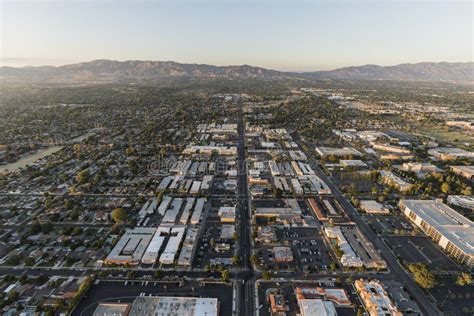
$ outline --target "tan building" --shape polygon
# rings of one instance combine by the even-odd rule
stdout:
[[[474,153],[465,150],[460,148],[450,147],[438,147],[440,148],[436,148],[428,150],[428,154],[438,159],[446,161],[451,160],[455,160],[461,158],[463,158],[474,159]]]
[[[294,259],[292,251],[290,247],[273,247],[274,262],[279,263],[286,263],[293,262]]]
[[[412,188],[412,185],[401,178],[397,175],[390,171],[382,170],[381,169],[380,174],[384,183],[388,185],[393,186],[398,190],[401,192],[405,192]]]
[[[474,266],[474,223],[448,206],[439,201],[429,200],[401,200],[399,204],[401,211],[430,237],[453,258],[462,264]]]
[[[381,282],[377,280],[373,280],[369,281],[361,279],[355,281],[355,287],[366,309],[370,316],[385,316],[389,315],[396,316],[403,316],[403,313],[400,311],[398,309],[392,301],[383,287]]]
[[[360,208],[364,211],[369,214],[374,214],[389,215],[390,213],[389,209],[380,203],[374,200],[361,200],[360,203]]]
[[[286,315],[287,305],[286,307],[285,298],[282,294],[270,294],[269,297],[272,315],[277,316],[282,315]]]
[[[451,166],[451,170],[455,173],[470,180],[474,180],[474,166]]]

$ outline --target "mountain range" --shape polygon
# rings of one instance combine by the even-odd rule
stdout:
[[[284,72],[246,65],[232,66],[218,66],[202,64],[186,64],[169,61],[142,61],[136,60],[122,61],[106,60],[102,59],[86,62],[55,67],[51,66],[27,67],[16,68],[12,67],[0,67],[0,78],[4,81],[81,82],[110,82],[122,80],[155,80],[173,77],[205,77],[209,78],[216,77],[241,78],[282,78],[323,79],[379,80],[412,80],[435,81],[462,81],[474,82],[474,62],[457,63],[439,62],[440,63],[427,62],[412,64],[403,64],[392,66],[385,66],[369,65],[348,67],[327,71],[305,72],[298,73],[294,72]]]

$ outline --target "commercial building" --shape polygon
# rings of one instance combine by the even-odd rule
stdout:
[[[294,259],[292,251],[290,247],[273,247],[273,249],[274,261],[278,263],[286,263],[293,262]]]
[[[275,176],[273,179],[273,183],[276,188],[279,189],[284,192],[290,192],[291,190],[291,189],[288,183],[284,177]]]
[[[200,181],[193,181],[191,188],[189,192],[191,194],[199,194],[202,182]]]
[[[474,223],[451,208],[439,201],[429,200],[401,200],[399,204],[400,208],[404,214],[429,236],[443,249],[452,257],[459,262],[470,266],[474,266]]]
[[[360,230],[355,226],[346,226],[341,228],[344,235],[349,243],[363,263],[366,268],[375,269],[383,269],[387,268],[387,263],[383,260],[381,256],[377,250],[374,246]]]
[[[201,191],[207,192],[211,187],[212,185],[213,177],[214,179],[213,175],[204,175],[203,178],[201,185]]]
[[[206,198],[199,198],[196,202],[196,206],[195,204],[194,210],[191,217],[190,222],[193,225],[197,225],[200,221],[203,210],[207,200]]]
[[[278,241],[275,228],[272,226],[258,226],[257,235],[256,241],[263,243],[270,244],[274,243]]]
[[[428,163],[424,163],[408,162],[403,164],[401,168],[401,169],[407,171],[411,171],[417,173],[427,173],[440,172],[441,170],[437,167],[435,165]]]
[[[287,153],[289,153],[291,159],[293,160],[302,161],[306,161],[307,159],[306,155],[301,151],[299,150],[293,151],[295,150],[291,150]]]
[[[313,174],[307,174],[309,175],[298,176],[297,179],[292,179],[292,187],[293,185],[293,180],[297,180],[299,186],[298,190],[300,190],[306,194],[311,195],[316,195],[314,194],[323,195],[331,194],[331,191],[327,184],[319,177]]]
[[[219,303],[217,298],[182,297],[178,297],[140,296],[135,299],[128,316],[169,315],[204,316],[202,315],[211,316],[219,316]]]
[[[169,196],[165,196],[162,201],[159,207],[158,208],[158,213],[163,216],[166,212],[173,199],[173,198]]]
[[[332,288],[312,287],[296,287],[295,292],[297,299],[307,299],[322,298],[328,301],[331,301],[338,306],[351,306],[351,302],[345,290],[343,289]]]
[[[386,154],[380,154],[379,156],[380,160],[405,160],[405,161],[414,159],[415,157],[414,155],[404,154],[388,153],[384,153]]]
[[[384,183],[388,185],[393,186],[398,190],[401,192],[405,192],[409,190],[412,186],[410,183],[408,183],[404,180],[392,172],[390,171],[382,170],[381,169],[380,174]]]
[[[313,198],[308,198],[308,204],[309,204],[311,209],[316,217],[319,221],[328,221],[329,219],[323,212],[321,207],[318,201],[317,201]]]
[[[183,203],[183,199],[181,198],[174,198],[172,203],[171,204],[171,208],[168,209],[165,214],[162,220],[162,223],[175,223],[176,220],[180,210]]]
[[[163,178],[159,185],[157,189],[157,191],[162,192],[166,190],[174,178],[173,176],[165,176],[167,177]]]
[[[198,154],[209,155],[209,156],[215,153],[216,154],[224,156],[235,156],[237,153],[237,147],[233,146],[225,146],[227,147],[221,146],[189,146],[182,151],[183,155],[189,155]]]
[[[227,240],[231,239],[234,237],[235,231],[235,226],[233,225],[223,225],[221,226],[220,235],[220,239]]]
[[[380,151],[398,154],[409,154],[412,152],[411,151],[405,148],[397,146],[387,144],[375,143],[371,143],[372,148],[376,150],[380,150]]]
[[[467,209],[474,210],[474,197],[472,196],[458,195],[449,195],[446,201],[450,204],[462,207]]]
[[[363,262],[356,254],[346,239],[342,232],[340,227],[336,226],[331,227],[324,227],[324,231],[326,235],[329,239],[335,239],[339,248],[343,253],[340,259],[341,264],[345,267],[359,267],[363,266]]]
[[[337,314],[334,304],[330,301],[326,301],[321,299],[302,299],[297,301],[300,309],[301,316],[336,316]]]
[[[236,218],[236,210],[235,206],[221,206],[218,211],[218,215],[222,223],[234,223]]]
[[[446,161],[449,160],[456,160],[460,158],[463,158],[474,159],[474,153],[465,150],[460,148],[448,147],[440,147],[428,150],[428,154],[438,159]]]
[[[304,288],[296,287],[295,292],[301,316],[333,316],[337,315],[335,307],[335,303],[340,302],[342,306],[350,306],[350,303],[344,290],[336,289],[331,289],[332,294],[328,294],[324,288]],[[349,302],[349,305],[346,303]]]
[[[156,228],[144,227],[136,227],[133,229],[127,229],[123,235],[109,254],[105,260],[105,263],[122,264],[138,264],[140,261],[150,241],[156,232]]]
[[[196,199],[193,197],[189,197],[186,199],[186,203],[180,218],[179,223],[185,225],[186,225],[191,215],[191,213],[194,203]]]
[[[197,239],[198,231],[199,231],[197,227],[190,227],[192,228],[188,228],[178,259],[177,264],[181,266],[190,267],[192,263],[194,256],[197,243],[196,241]]]
[[[141,260],[142,263],[147,264],[154,264],[156,261],[158,257],[159,251],[160,251],[164,241],[169,234],[170,230],[170,227],[166,227],[160,226],[156,231],[147,248]]]
[[[356,227],[352,226],[343,227],[337,226],[330,227],[325,227],[324,232],[329,239],[335,239],[339,248],[342,252],[342,255],[339,260],[344,267],[359,267],[364,266],[373,269],[385,269],[387,265],[373,245]]]
[[[323,158],[330,156],[341,157],[358,156],[362,156],[362,154],[357,150],[353,148],[349,147],[338,148],[320,147],[316,147],[316,152]]]
[[[303,195],[303,190],[299,181],[297,180],[299,179],[292,178],[291,181],[291,185],[293,189],[293,192],[297,195]]]
[[[366,168],[368,167],[366,163],[361,160],[340,160],[339,163],[342,167],[349,168]]]
[[[92,315],[95,316],[128,316],[131,308],[133,304],[125,303],[99,303]]]
[[[473,130],[474,128],[474,121],[446,121],[445,125],[452,127],[457,127],[468,130]]]
[[[275,161],[269,160],[271,161],[268,161],[269,166],[272,176],[276,176],[280,175],[280,168],[279,170],[277,163]]]
[[[136,227],[133,229],[127,229],[126,231],[109,254],[105,260],[105,263],[120,264],[138,264],[142,257],[156,231],[156,228],[144,227]]]
[[[474,180],[474,166],[451,166],[451,170],[455,173],[470,180]]]
[[[369,214],[375,214],[388,215],[390,212],[388,208],[384,206],[380,203],[374,200],[361,200],[360,203],[360,208],[364,211]]]
[[[423,179],[428,175],[437,172],[441,172],[443,171],[434,165],[429,163],[425,163],[407,162],[402,165],[400,169],[406,171],[414,172],[418,178]]]
[[[160,257],[159,262],[167,265],[174,264],[175,259],[185,232],[185,227],[181,226],[172,227],[170,232],[170,236],[168,241],[166,247]]]
[[[269,298],[272,316],[273,315],[275,316],[286,315],[287,307],[287,306],[285,302],[285,297],[281,294],[273,294],[273,293],[269,295]]]
[[[384,289],[380,281],[376,280],[367,281],[367,280],[360,279],[355,281],[355,287],[358,292],[361,299],[366,309],[370,316],[386,316],[390,315],[395,316],[403,316],[403,313],[399,311],[395,304],[391,300],[387,293]]]

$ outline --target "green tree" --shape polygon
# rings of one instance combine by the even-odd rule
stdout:
[[[457,276],[456,283],[456,284],[460,286],[471,285],[472,281],[472,277],[469,273],[463,272],[462,272]]]
[[[225,269],[221,271],[221,278],[223,282],[228,282],[230,278],[230,274],[229,270]]]
[[[115,222],[115,223],[120,224],[125,223],[127,220],[127,215],[126,211],[122,208],[117,208],[113,210],[110,215],[111,217]]]
[[[163,200],[164,192],[158,192],[156,193],[157,203],[158,205],[161,204],[162,200]]]
[[[473,195],[472,191],[472,187],[469,186],[465,188],[462,193],[463,195],[467,195],[469,196]]]
[[[18,266],[20,264],[21,260],[20,256],[15,254],[13,255],[12,255],[5,261],[7,265],[12,266]]]
[[[408,269],[413,275],[415,281],[420,287],[429,289],[434,287],[436,284],[436,280],[434,275],[428,268],[425,264],[421,263],[412,263],[408,264]]]
[[[80,184],[84,184],[88,182],[90,174],[88,169],[85,169],[81,171],[76,175],[76,181]]]
[[[250,258],[250,262],[254,265],[256,265],[258,262],[258,258],[256,254],[252,254]]]
[[[239,260],[238,256],[234,255],[233,257],[232,255],[231,261],[232,259],[232,264],[235,265],[237,265],[239,261]]]
[[[33,266],[35,263],[35,259],[31,257],[26,257],[24,261],[25,265],[28,266]]]
[[[49,222],[46,222],[41,225],[41,229],[42,233],[47,234],[48,234],[53,230],[54,226],[51,222],[47,221]]]
[[[271,280],[272,276],[270,272],[268,271],[264,271],[262,274],[262,278],[265,280]]]
[[[446,182],[444,182],[441,186],[441,191],[445,194],[449,194],[450,190],[450,185]]]
[[[39,234],[41,231],[41,225],[39,221],[38,220],[34,220],[31,225],[30,228],[30,233],[34,235]]]
[[[281,198],[283,194],[283,191],[282,190],[278,188],[274,188],[273,191],[273,197],[276,198]]]
[[[68,209],[66,210],[71,210],[73,208],[73,204],[72,200],[66,200],[64,203],[64,208]]]

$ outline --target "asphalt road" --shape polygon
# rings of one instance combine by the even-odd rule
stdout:
[[[397,259],[382,241],[370,228],[351,204],[347,200],[343,195],[337,186],[334,185],[329,177],[325,175],[317,163],[313,163],[312,166],[317,175],[326,182],[332,191],[333,196],[339,201],[357,226],[380,251],[387,262],[394,279],[403,281],[409,293],[416,301],[426,316],[427,315],[441,315],[440,311],[432,303],[426,296],[422,289],[418,287],[410,276],[400,265]]]
[[[245,128],[243,118],[242,101],[239,97],[238,128],[238,173],[237,208],[239,215],[239,257],[240,262],[239,271],[237,275],[237,280],[239,284],[237,288],[238,314],[245,316],[253,314],[253,269],[250,263],[251,244],[250,241],[250,224],[248,188],[245,151]]]
[[[135,274],[135,278],[141,278],[148,276],[154,278],[153,274],[157,270],[154,268],[146,268],[148,269],[140,268],[135,269],[107,268],[64,268],[30,267],[0,267],[0,275],[11,275],[20,276],[24,274],[30,275],[32,276],[37,275],[56,276],[54,275],[65,276],[82,276],[97,273],[95,274],[104,273],[107,277],[120,279],[123,278],[127,278],[127,274],[132,270]],[[217,272],[191,271],[161,270],[162,278],[173,277],[195,279],[208,279],[213,278],[220,281],[221,275]]]

